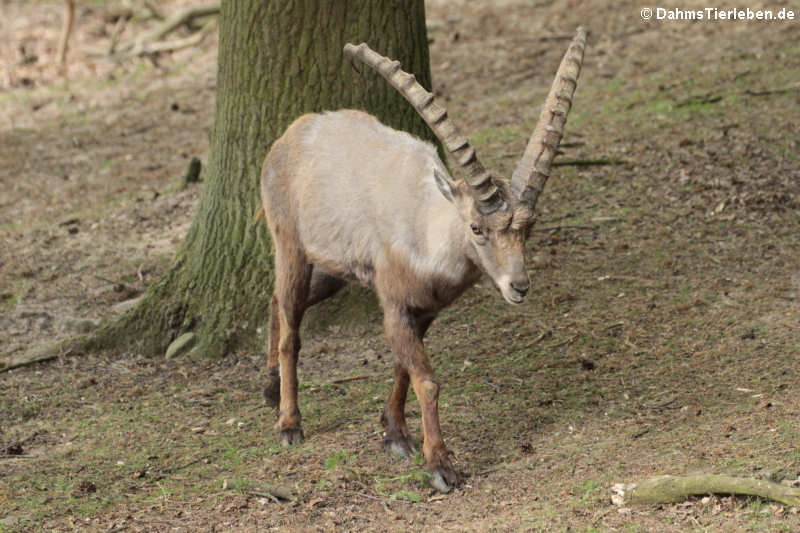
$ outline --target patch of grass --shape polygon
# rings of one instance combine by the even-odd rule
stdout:
[[[344,465],[352,463],[354,456],[350,455],[346,450],[342,450],[329,456],[325,459],[324,466],[326,470],[332,470]]]
[[[412,503],[419,503],[424,499],[418,492],[402,488],[395,490],[386,487],[387,484],[395,487],[410,484],[416,487],[428,489],[431,476],[431,474],[419,468],[414,468],[407,474],[388,478],[382,477],[374,477],[376,493],[387,499],[406,501]]]

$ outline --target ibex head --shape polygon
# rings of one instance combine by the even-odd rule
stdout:
[[[579,28],[559,67],[535,128],[523,155],[509,180],[497,179],[485,170],[467,139],[461,135],[445,109],[434,101],[434,96],[417,83],[414,76],[401,70],[400,63],[384,57],[370,49],[366,43],[358,45],[347,44],[344,48],[345,55],[359,60],[374,69],[407,99],[427,123],[450,154],[451,160],[459,168],[465,180],[457,184],[437,169],[431,170],[437,185],[444,196],[456,206],[470,245],[468,249],[472,260],[484,270],[508,302],[515,304],[521,303],[530,286],[525,260],[525,242],[535,221],[535,206],[549,175],[551,164],[561,139],[582,63],[586,34],[584,28]]]

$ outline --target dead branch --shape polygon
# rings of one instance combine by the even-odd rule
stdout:
[[[120,37],[125,25],[127,18],[123,17],[119,17],[116,21],[111,35],[108,50],[108,55],[112,55],[115,53]]]
[[[707,104],[716,103],[722,100],[724,96],[720,95],[705,94],[701,95],[693,95],[686,99],[680,101],[676,103],[676,107],[684,107],[692,105],[703,105]]]
[[[194,34],[187,37],[170,41],[164,41],[148,43],[140,40],[135,47],[128,52],[119,54],[114,58],[121,59],[139,56],[150,56],[162,52],[172,52],[195,46],[201,43],[205,38],[216,26],[216,20],[210,20],[204,24],[202,28]]]
[[[667,475],[654,477],[637,483],[620,483],[612,486],[612,502],[616,505],[660,504],[680,502],[693,495],[722,494],[744,495],[755,496],[779,502],[791,506],[800,506],[800,488],[793,488],[768,481],[749,478],[742,478],[724,475],[702,474],[698,475],[678,476]]]
[[[760,90],[746,89],[743,93],[752,96],[762,96],[776,94],[782,94],[795,91],[800,91],[800,84],[795,84],[787,87],[769,90]]]
[[[58,45],[56,57],[56,61],[59,66],[63,68],[66,62],[66,57],[68,49],[68,44],[74,24],[75,8],[74,0],[64,0],[64,14],[62,22],[62,29]]]
[[[290,490],[284,487],[276,486],[266,486],[264,487],[255,487],[245,490],[244,492],[249,495],[259,497],[264,497],[270,499],[276,503],[281,503],[280,500],[287,501],[296,501]]]
[[[194,45],[203,40],[200,38],[196,43],[192,40],[195,36],[166,43],[157,43],[162,39],[181,26],[190,23],[196,19],[218,14],[220,10],[220,3],[214,3],[203,6],[191,7],[179,10],[165,19],[161,24],[149,31],[145,32],[120,48],[121,53],[126,57],[130,57],[162,51],[170,51]],[[199,33],[207,32],[210,24],[206,23]]]
[[[161,21],[165,19],[165,17],[158,8],[153,2],[152,0],[144,0],[143,4],[150,14],[154,18]]]
[[[296,499],[291,490],[286,487],[278,485],[260,485],[258,486],[249,487],[242,490],[243,493],[252,496],[265,498],[269,499],[275,503],[282,503],[282,501],[294,502]],[[234,490],[235,486],[227,485],[227,481],[223,486],[223,490]]]
[[[541,232],[548,233],[565,229],[573,229],[592,230],[597,228],[599,226],[593,225],[579,225],[561,225],[540,227],[536,227],[532,228],[532,232]]]
[[[591,219],[592,225],[584,224],[563,224],[539,227],[534,227],[531,231],[538,232],[549,232],[558,231],[564,229],[570,229],[593,230],[598,228],[601,223],[624,221],[624,219],[619,217],[595,217]]]

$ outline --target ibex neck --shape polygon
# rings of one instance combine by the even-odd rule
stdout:
[[[436,265],[438,282],[448,284],[448,289],[457,291],[455,297],[477,281],[481,274],[476,264],[477,259],[474,255],[474,251],[464,229],[464,223],[459,217],[453,205],[448,203],[431,218],[427,236],[428,254],[431,262]]]

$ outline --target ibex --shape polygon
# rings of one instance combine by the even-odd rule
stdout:
[[[261,178],[263,207],[275,246],[275,288],[270,303],[267,401],[279,409],[276,427],[283,446],[303,441],[297,394],[297,361],[300,342],[298,331],[305,309],[337,292],[350,279],[374,287],[383,310],[385,332],[395,355],[394,383],[382,416],[385,449],[406,458],[415,451],[403,411],[410,382],[421,405],[425,467],[435,488],[447,493],[458,479],[441,435],[438,414],[439,384],[423,347],[423,337],[437,314],[485,274],[510,304],[520,304],[530,287],[525,258],[525,243],[535,219],[534,208],[544,186],[563,131],[581,67],[586,35],[580,27],[558,70],[538,122],[510,181],[494,178],[484,168],[466,138],[462,137],[446,112],[399,64],[372,51],[366,44],[344,46],[344,53],[376,70],[412,104],[446,148],[465,180],[454,183],[434,146],[403,132],[395,131],[364,112],[353,110],[308,114],[297,119],[273,145],[264,162]]]

